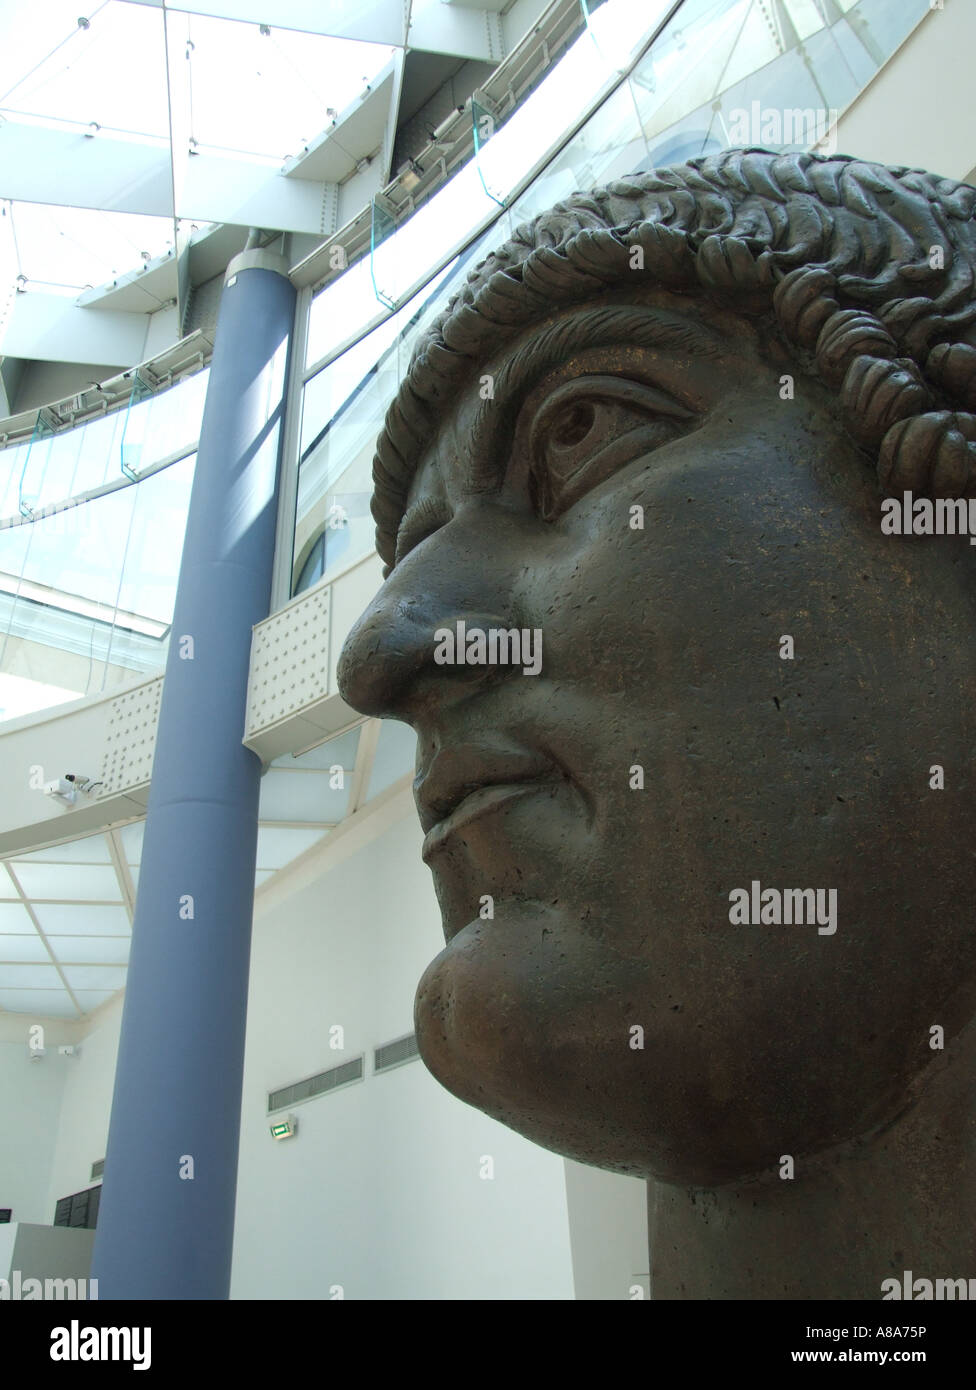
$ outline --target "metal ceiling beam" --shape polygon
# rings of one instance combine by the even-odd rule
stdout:
[[[326,186],[321,182],[285,178],[280,171],[237,160],[203,154],[187,157],[187,167],[177,207],[177,216],[184,219],[226,223],[290,232],[321,233],[323,207],[327,200]]]
[[[143,315],[108,309],[87,309],[78,307],[73,301],[54,295],[33,293],[15,295],[0,347],[3,354],[33,360],[86,364],[99,363],[118,365],[141,358],[144,354],[147,320]]]
[[[513,0],[443,0],[443,2],[457,9],[487,12],[498,14],[511,6]]]
[[[326,5],[319,0],[276,0],[269,7],[268,0],[166,0],[165,10],[258,24],[273,22],[273,27],[390,45],[402,45],[405,41],[405,16],[410,7],[401,0],[330,0]],[[129,2],[163,8],[163,0],[129,0]]]
[[[45,129],[8,121],[0,125],[0,197],[16,201],[155,216],[174,217],[169,149],[99,136],[90,139],[71,130]],[[303,178],[285,178],[281,172],[264,164],[206,154],[184,154],[177,158],[183,176],[177,180],[176,216],[187,220],[261,226],[273,230],[322,234],[323,203],[328,200],[324,184]]]
[[[442,4],[429,7],[411,21],[408,33],[408,48],[447,54],[463,58],[499,63],[505,55],[500,14],[496,10],[485,8],[462,8]]]
[[[282,171],[289,178],[337,184],[354,173],[360,161],[373,155],[382,148],[396,89],[396,75],[401,62],[392,60],[353,104],[338,115],[334,122],[305,148],[304,152],[286,162]]]
[[[168,217],[174,215],[169,147],[140,142],[119,140],[100,134],[88,137],[79,130],[37,127],[9,119],[0,124],[0,197],[17,201]]]

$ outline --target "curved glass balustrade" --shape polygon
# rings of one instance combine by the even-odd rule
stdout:
[[[686,0],[635,65],[631,60],[671,6],[610,0],[588,18],[588,31],[498,131],[479,109],[475,158],[420,210],[315,298],[310,313],[292,584],[295,593],[368,554],[374,541],[369,506],[373,444],[423,323],[443,309],[471,266],[526,220],[569,194],[640,170],[737,145],[761,145],[768,149],[833,148],[833,123],[929,10],[928,0],[781,0],[769,6],[753,0]],[[608,85],[612,88],[567,142],[564,137]],[[367,331],[345,351],[358,323]],[[403,304],[403,296],[419,283],[425,285]]]
[[[205,369],[167,390],[141,400],[137,381],[130,405],[76,427],[51,433],[40,419],[31,441],[0,452],[0,716],[5,721],[163,670],[208,374]]]
[[[135,480],[159,461],[192,450],[198,438],[209,372],[206,368],[164,391],[147,395],[135,383],[131,404],[72,428],[51,432],[40,419],[32,440],[0,452],[0,519],[25,516],[116,481]]]
[[[9,719],[161,671],[165,661],[195,459],[193,454],[141,482],[38,520],[0,531],[0,718]]]

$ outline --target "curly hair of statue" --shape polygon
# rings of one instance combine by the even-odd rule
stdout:
[[[632,176],[588,193],[576,193],[518,229],[512,238],[480,262],[419,342],[377,443],[373,471],[377,548],[389,572],[395,561],[395,537],[415,468],[473,364],[551,312],[635,278],[681,293],[703,293],[749,317],[771,313],[802,364],[839,394],[847,428],[876,461],[880,488],[887,496],[908,489],[921,496],[949,498],[976,495],[976,190],[921,170],[879,165],[844,156],[775,153],[737,149]]]

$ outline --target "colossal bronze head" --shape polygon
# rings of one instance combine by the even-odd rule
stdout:
[[[844,159],[735,150],[630,178],[559,203],[482,262],[420,344],[378,441],[373,506],[386,583],[347,640],[339,675],[344,698],[362,712],[407,721],[418,731],[417,799],[447,941],[417,989],[416,1023],[423,1060],[448,1090],[544,1146],[591,1164],[672,1184],[722,1186],[881,1132],[907,1110],[946,1054],[932,1045],[938,1025],[949,1048],[976,1008],[976,933],[972,916],[976,645],[972,551],[966,538],[883,534],[881,498],[976,496],[976,189],[923,173]],[[541,633],[539,673],[523,656]]]

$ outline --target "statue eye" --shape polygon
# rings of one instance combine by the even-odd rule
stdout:
[[[596,424],[597,413],[593,401],[571,401],[556,416],[550,436],[550,446],[553,451],[571,449],[580,444],[592,433]]]
[[[661,391],[640,382],[611,376],[588,376],[566,383],[552,392],[537,409],[529,425],[530,486],[538,513],[547,521],[552,521],[587,492],[641,455],[687,432],[698,422],[695,414]]]

